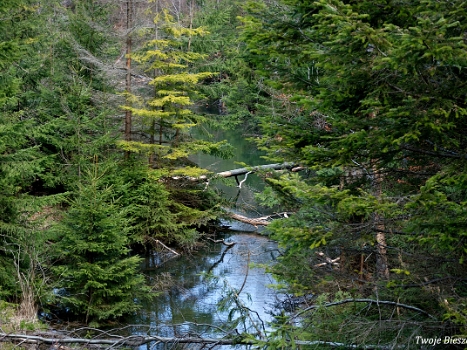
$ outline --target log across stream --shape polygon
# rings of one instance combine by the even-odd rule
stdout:
[[[167,276],[175,282],[173,287],[144,309],[131,323],[145,325],[132,329],[132,335],[185,336],[192,335],[210,338],[224,337],[223,331],[229,332],[228,316],[241,317],[241,305],[245,306],[245,322],[238,325],[238,332],[247,331],[255,334],[259,331],[254,327],[261,327],[273,318],[270,313],[274,306],[282,296],[270,286],[276,283],[272,276],[260,268],[253,268],[251,264],[271,264],[279,254],[276,243],[258,233],[264,220],[249,223],[241,222],[237,220],[227,220],[222,223],[230,227],[231,231],[224,236],[216,237],[217,241],[222,238],[227,245],[208,241],[206,248],[190,256],[175,257],[155,270],[149,269],[155,279]],[[227,160],[201,154],[192,160],[200,166],[208,169],[215,173],[221,173],[226,170],[237,169],[233,172],[222,174],[218,177],[240,176],[239,181],[244,180],[244,175],[253,169],[241,167],[237,164],[269,165],[261,157],[262,153],[256,149],[237,132],[218,134],[217,139],[226,138],[234,147],[236,151],[235,158]],[[263,190],[264,184],[258,176],[252,173],[240,188],[233,179],[228,185],[221,181],[211,181],[210,186],[216,186],[232,204],[231,213],[241,218],[260,218],[272,213],[257,205],[254,194]],[[149,259],[146,265],[150,268],[162,263],[157,256],[153,256],[154,260]],[[287,168],[293,165],[274,165],[270,170]],[[215,349],[233,349],[233,345],[221,345]],[[238,292],[238,303],[233,302],[232,296]],[[144,346],[141,350],[148,348]]]

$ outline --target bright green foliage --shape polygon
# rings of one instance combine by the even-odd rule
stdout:
[[[108,169],[100,170],[97,163],[86,174],[83,182],[79,184],[76,193],[62,219],[53,229],[56,234],[55,246],[58,260],[53,267],[56,280],[56,287],[59,291],[59,302],[74,315],[80,315],[85,322],[113,319],[132,312],[139,308],[136,298],[146,292],[144,277],[137,272],[140,259],[136,256],[129,256],[130,233],[132,228],[127,213],[128,209],[121,206],[116,196],[116,188],[105,183]]]
[[[465,274],[467,202],[465,177],[467,136],[466,119],[467,9],[465,1],[444,2],[426,1],[401,2],[395,1],[343,1],[325,0],[314,2],[289,0],[281,2],[249,3],[246,7],[243,36],[248,48],[247,59],[263,75],[271,89],[279,89],[274,95],[282,99],[288,113],[272,112],[261,117],[263,136],[259,143],[274,161],[295,161],[307,166],[309,171],[305,177],[285,176],[267,181],[284,197],[284,203],[295,206],[297,214],[289,220],[274,223],[268,227],[287,250],[283,258],[284,266],[276,270],[293,284],[305,289],[334,291],[336,287],[371,294],[379,284],[379,295],[410,301],[419,292],[417,302],[430,300],[432,305],[446,297],[445,309],[458,323],[467,324],[464,305],[467,296],[464,282],[453,282]],[[377,233],[385,233],[390,274],[387,291],[378,279],[378,260],[383,255],[374,238]],[[448,278],[450,282],[426,295],[418,281],[430,281],[436,278]],[[316,252],[340,259],[340,267],[312,267],[322,262]],[[393,289],[394,285],[417,284],[419,290]],[[333,272],[334,279],[328,279],[326,269]],[[446,253],[453,259],[446,262]]]
[[[149,83],[151,98],[131,96],[132,106],[125,106],[124,109],[129,110],[139,121],[133,124],[139,124],[138,128],[142,136],[142,141],[120,141],[118,145],[127,151],[141,153],[148,155],[152,164],[155,160],[157,167],[162,167],[164,163],[171,162],[185,158],[189,155],[200,151],[214,153],[222,149],[223,143],[209,145],[205,142],[198,142],[190,137],[189,130],[204,120],[201,116],[195,114],[189,107],[193,105],[192,98],[197,97],[196,87],[201,81],[210,77],[213,73],[207,72],[191,73],[190,68],[192,63],[203,58],[203,55],[190,51],[187,45],[192,37],[206,35],[205,31],[201,28],[192,29],[183,27],[180,23],[176,23],[167,10],[156,13],[154,20],[155,28],[149,32],[152,37],[140,52],[132,55],[133,60],[139,63],[154,76]]]

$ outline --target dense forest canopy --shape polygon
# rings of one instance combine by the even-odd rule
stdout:
[[[285,176],[267,180],[282,199],[296,207],[298,213],[290,220],[272,223],[268,228],[286,249],[279,272],[299,290],[319,290],[335,295],[337,290],[355,295],[404,300],[434,314],[443,314],[437,333],[448,332],[449,321],[465,326],[465,228],[466,103],[465,84],[466,44],[465,3],[426,1],[403,2],[395,1],[321,1],[315,2],[286,1],[281,2],[249,3],[248,14],[244,16],[242,37],[246,44],[246,59],[274,92],[271,97],[283,105],[259,118],[263,133],[259,144],[270,151],[272,160],[295,161],[310,168],[306,176]],[[367,335],[391,338],[393,342],[409,343],[410,332],[424,332],[409,326],[405,335],[400,324],[413,322],[411,318],[385,316],[388,324]],[[313,324],[323,332],[330,330],[326,322],[316,320]],[[356,326],[364,320],[349,321],[346,309],[338,326],[348,321]],[[361,342],[362,327],[350,338]],[[321,263],[323,256],[330,260]]]
[[[289,215],[269,222],[265,232],[282,247],[279,262],[269,268],[291,294],[316,296],[312,303],[299,311],[279,314],[266,337],[245,333],[237,339],[267,349],[330,347],[326,342],[361,346],[418,347],[419,338],[467,337],[467,281],[466,277],[467,231],[467,3],[463,1],[402,1],[274,0],[236,1],[102,0],[64,1],[4,0],[0,10],[0,311],[16,305],[16,313],[33,323],[39,311],[60,314],[94,325],[121,318],[140,308],[138,301],[155,293],[139,270],[139,254],[156,241],[191,252],[203,235],[201,228],[225,214],[220,198],[203,181],[192,181],[210,173],[196,166],[189,157],[198,151],[227,158],[233,150],[224,142],[211,142],[194,138],[193,128],[202,124],[234,130],[252,138],[271,162],[298,165],[302,171],[259,172],[267,185],[257,200]],[[201,106],[216,107],[219,117],[203,114]]]

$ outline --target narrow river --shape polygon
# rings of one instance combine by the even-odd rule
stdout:
[[[259,235],[256,228],[250,225],[234,222],[225,222],[231,229],[216,238],[223,238],[228,243],[236,243],[230,247],[219,243],[210,243],[192,255],[173,258],[164,262],[160,256],[152,256],[146,261],[147,272],[156,282],[173,284],[168,291],[162,294],[149,304],[132,320],[131,334],[157,335],[168,337],[200,336],[205,337],[221,337],[235,330],[256,333],[255,327],[265,327],[272,319],[270,311],[280,294],[271,286],[277,282],[258,264],[271,264],[278,256],[277,244],[266,237]],[[235,147],[236,157],[226,160],[199,154],[193,161],[203,167],[216,172],[242,167],[234,162],[244,162],[250,165],[264,164],[259,153],[250,143],[234,132],[215,136],[219,138],[226,138]],[[253,174],[249,176],[241,190],[235,187],[235,179],[230,179],[232,186],[219,183],[214,184],[233,205],[233,210],[240,214],[253,217],[260,216],[263,211],[254,200],[254,193],[262,190],[263,185],[260,179]],[[176,349],[171,346],[165,348],[163,344],[147,344],[139,349]],[[245,320],[233,326],[231,322],[243,316]],[[217,349],[229,349],[234,347],[218,345]],[[199,348],[193,345],[192,349]]]

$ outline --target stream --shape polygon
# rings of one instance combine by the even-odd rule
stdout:
[[[228,231],[217,234],[216,239],[223,239],[232,246],[210,242],[201,249],[191,255],[178,257],[167,255],[154,254],[148,257],[145,262],[146,272],[156,284],[170,286],[167,291],[160,295],[151,303],[146,305],[130,322],[136,326],[131,326],[131,335],[155,335],[167,337],[199,336],[220,338],[229,332],[228,322],[243,315],[246,319],[233,327],[240,332],[246,331],[256,333],[256,327],[264,329],[273,318],[270,312],[280,296],[272,286],[276,283],[272,276],[257,264],[269,264],[275,260],[279,254],[277,244],[266,237],[258,234],[258,229],[248,224],[230,221],[222,222],[230,227]],[[226,138],[234,147],[237,153],[234,158],[226,160],[201,154],[191,159],[200,166],[215,172],[242,167],[235,162],[244,162],[250,165],[266,164],[260,157],[261,153],[238,133],[232,132],[226,132],[213,135],[217,139]],[[251,173],[241,190],[236,187],[234,178],[210,184],[222,192],[223,197],[234,203],[232,210],[237,213],[252,217],[264,215],[264,209],[258,207],[254,199],[254,193],[262,190],[264,185],[258,177]],[[146,344],[138,349],[176,349],[175,345],[166,347],[162,344]],[[235,347],[223,345],[215,349],[231,349]],[[200,345],[185,346],[184,348],[199,349]],[[231,298],[237,293],[237,298]]]

